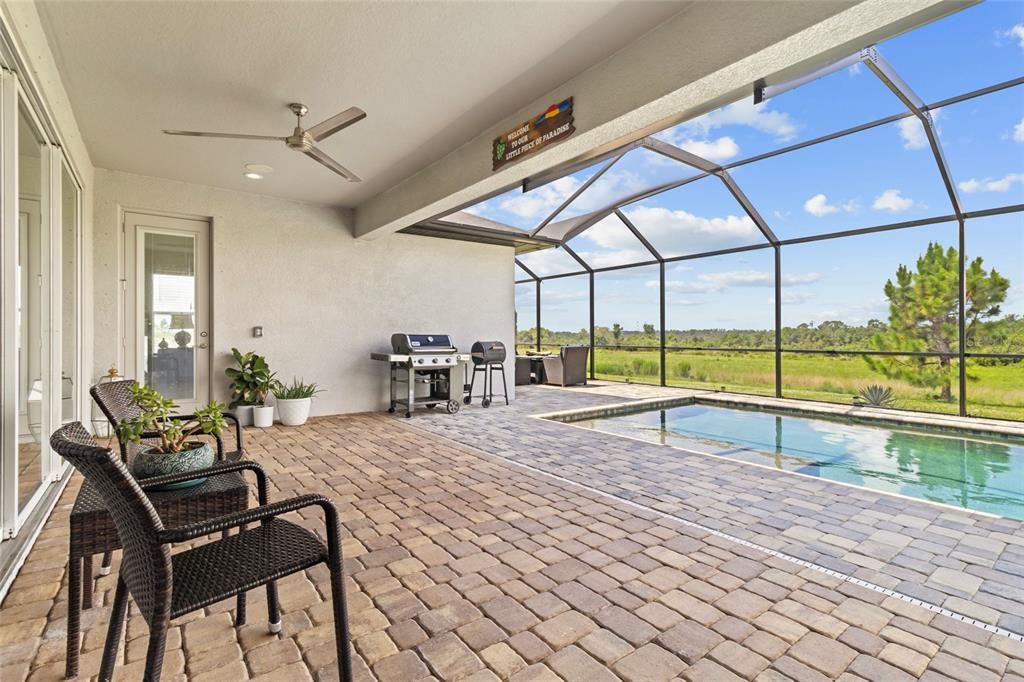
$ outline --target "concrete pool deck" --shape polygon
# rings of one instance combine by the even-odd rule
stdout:
[[[415,415],[411,424],[533,469],[792,558],[1001,630],[1017,638],[1024,636],[1024,522],[837,483],[698,453],[715,454],[715,447],[694,440],[694,453],[532,417],[570,410],[586,410],[631,401],[685,398],[702,392],[628,384],[600,384],[569,389],[536,386],[518,387],[518,398],[509,408],[497,403],[488,410],[468,409],[454,419],[437,419],[425,414]],[[716,400],[765,406],[809,409],[808,402],[719,394],[705,395]],[[968,428],[984,427],[1004,433],[1022,429],[1014,423],[967,419]],[[825,410],[845,417],[852,411],[865,418],[878,411],[893,417],[893,411],[825,405]],[[932,421],[947,428],[958,420],[943,416],[909,414],[918,423]]]

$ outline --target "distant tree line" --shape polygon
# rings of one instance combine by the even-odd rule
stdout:
[[[960,339],[960,298],[959,255],[956,249],[931,242],[913,266],[899,265],[895,277],[886,281],[883,290],[890,307],[888,321],[873,319],[862,325],[850,325],[837,319],[782,328],[783,348],[807,350],[869,350],[906,354],[934,353],[930,356],[900,355],[865,356],[865,361],[872,370],[887,377],[939,390],[938,399],[952,401],[952,387],[957,376],[954,361]],[[964,308],[966,350],[981,353],[1024,353],[1024,316],[1003,313],[1001,308],[1010,288],[1010,280],[994,269],[986,270],[980,257],[965,263]],[[774,330],[740,329],[692,329],[666,331],[665,346],[684,347],[752,348],[774,348]],[[654,324],[646,323],[638,330],[627,330],[618,324],[594,327],[595,346],[658,347],[661,341]],[[590,344],[590,334],[585,328],[576,332],[540,329],[541,344]],[[536,343],[535,329],[520,330],[519,343]],[[988,358],[974,360],[980,365],[1020,361],[1012,359]]]
[[[797,349],[871,350],[871,340],[878,334],[885,334],[890,326],[881,320],[870,320],[864,325],[852,325],[836,320],[828,320],[820,323],[806,323],[782,328],[783,347]],[[666,346],[686,347],[757,348],[774,348],[774,329],[673,329],[666,332]],[[1007,353],[1024,353],[1024,316],[1010,314],[1001,319],[998,327],[969,339],[969,349],[976,352]],[[641,330],[628,330],[617,324],[610,326],[595,326],[595,344],[599,346],[659,346],[660,338],[654,324],[644,324]],[[561,331],[541,328],[541,344],[590,344],[589,330]],[[517,331],[519,344],[535,344],[535,328],[521,328]]]

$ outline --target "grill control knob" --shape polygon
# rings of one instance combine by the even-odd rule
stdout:
[[[433,358],[432,361],[433,364],[437,364],[438,362],[438,358]]]
[[[422,364],[424,363],[424,359],[423,358],[419,358],[415,360],[418,364]]]
[[[445,358],[445,364],[452,364],[453,360],[450,358]]]

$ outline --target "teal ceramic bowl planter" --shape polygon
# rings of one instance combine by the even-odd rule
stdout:
[[[141,479],[170,474],[183,473],[207,468],[215,464],[215,453],[207,442],[188,442],[184,450],[176,453],[164,454],[152,448],[140,450],[132,465],[132,472],[136,479]],[[176,490],[200,485],[208,479],[205,477],[157,487],[153,490]]]

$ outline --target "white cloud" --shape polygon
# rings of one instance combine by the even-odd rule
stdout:
[[[712,161],[720,162],[733,158],[739,154],[741,148],[729,135],[710,140],[679,139],[674,143],[679,147],[693,154]]]
[[[578,253],[591,267],[598,268],[610,267],[635,263],[648,262],[653,260],[653,256],[646,250],[632,249],[621,250],[605,252],[599,252],[583,251]]]
[[[768,271],[746,270],[738,270],[699,274],[691,280],[668,280],[665,284],[667,290],[679,293],[715,293],[734,287],[774,287],[774,274]],[[789,286],[797,286],[814,282],[820,279],[820,273],[788,273],[783,275],[782,284]],[[655,288],[659,286],[659,281],[648,281],[645,286]]]
[[[515,195],[501,200],[496,206],[501,210],[524,219],[541,219],[545,218],[578,189],[581,183],[570,175],[553,181],[529,192]]]
[[[807,293],[789,293],[783,295],[782,300],[783,303],[793,305],[799,305],[807,302],[813,298],[813,294]],[[775,299],[770,299],[769,302],[773,303]]]
[[[526,193],[518,193],[494,198],[463,210],[471,213],[503,222],[508,222],[508,218],[501,213],[509,214],[521,219],[538,223],[549,215],[576,191],[582,183],[571,175],[553,181]],[[649,186],[639,174],[629,171],[610,171],[604,174],[581,194],[556,220],[560,220],[604,207],[616,200],[645,189]]]
[[[1017,40],[1021,49],[1024,49],[1024,24],[1016,24],[1009,30],[1005,32],[1005,36],[1013,38]]]
[[[568,302],[581,301],[585,300],[589,301],[589,288],[588,290],[572,291],[544,291],[542,295],[544,303],[557,302]]]
[[[811,214],[819,217],[833,213],[839,213],[839,207],[828,204],[828,198],[823,195],[814,195],[804,203],[804,210]]]
[[[877,210],[882,210],[894,213],[898,213],[906,211],[913,207],[916,202],[912,199],[902,195],[901,190],[895,189],[887,189],[880,194],[874,201],[872,207]]]
[[[1024,183],[1024,174],[1016,173],[1011,173],[999,179],[985,178],[980,180],[972,178],[958,183],[958,187],[963,191],[967,193],[986,192],[1008,192],[1015,183]]]
[[[859,76],[862,72],[863,66],[861,62],[856,62],[846,69],[848,74],[851,77]]]
[[[720,162],[736,157],[740,152],[740,146],[732,136],[712,137],[713,130],[732,125],[744,126],[771,135],[777,142],[786,142],[794,139],[800,126],[787,113],[767,109],[768,103],[753,104],[751,100],[745,99],[685,122],[658,134],[658,138],[709,160]]]
[[[1017,142],[1024,142],[1024,118],[1022,118],[1020,122],[1014,126],[1012,135],[1012,139]]]
[[[928,139],[922,123],[916,116],[910,116],[900,120],[895,124],[897,128],[905,149],[912,150],[924,149],[928,147]],[[929,112],[932,119],[933,123],[937,123],[941,115],[941,109],[935,109]]]
[[[652,243],[664,255],[674,255],[707,251],[759,242],[764,240],[754,222],[747,216],[703,217],[681,210],[641,205],[625,211],[626,216]],[[635,247],[635,240],[630,233],[607,223],[599,223],[586,232],[587,236],[600,245],[610,249],[627,249]]]
[[[771,135],[778,141],[783,142],[793,140],[800,127],[787,113],[768,109],[768,102],[754,104],[750,98],[739,101],[686,122],[672,130],[677,131],[684,129],[689,135],[700,134],[706,137],[714,129],[729,125],[743,125]]]
[[[859,209],[859,205],[855,200],[851,200],[839,205],[829,204],[826,194],[819,193],[807,200],[804,204],[804,210],[811,215],[818,217],[840,212],[840,211],[850,213],[855,212]]]
[[[574,202],[570,208],[572,215],[576,215],[605,207],[615,201],[648,188],[650,184],[643,179],[639,174],[629,171],[617,171],[610,169],[585,190]]]
[[[541,276],[579,271],[584,269],[562,249],[551,248],[526,254],[519,256],[519,260],[536,275]]]
[[[921,149],[925,148],[928,144],[927,137],[920,121],[916,117],[913,116],[899,120],[896,125],[903,142],[903,147],[910,150]]]

